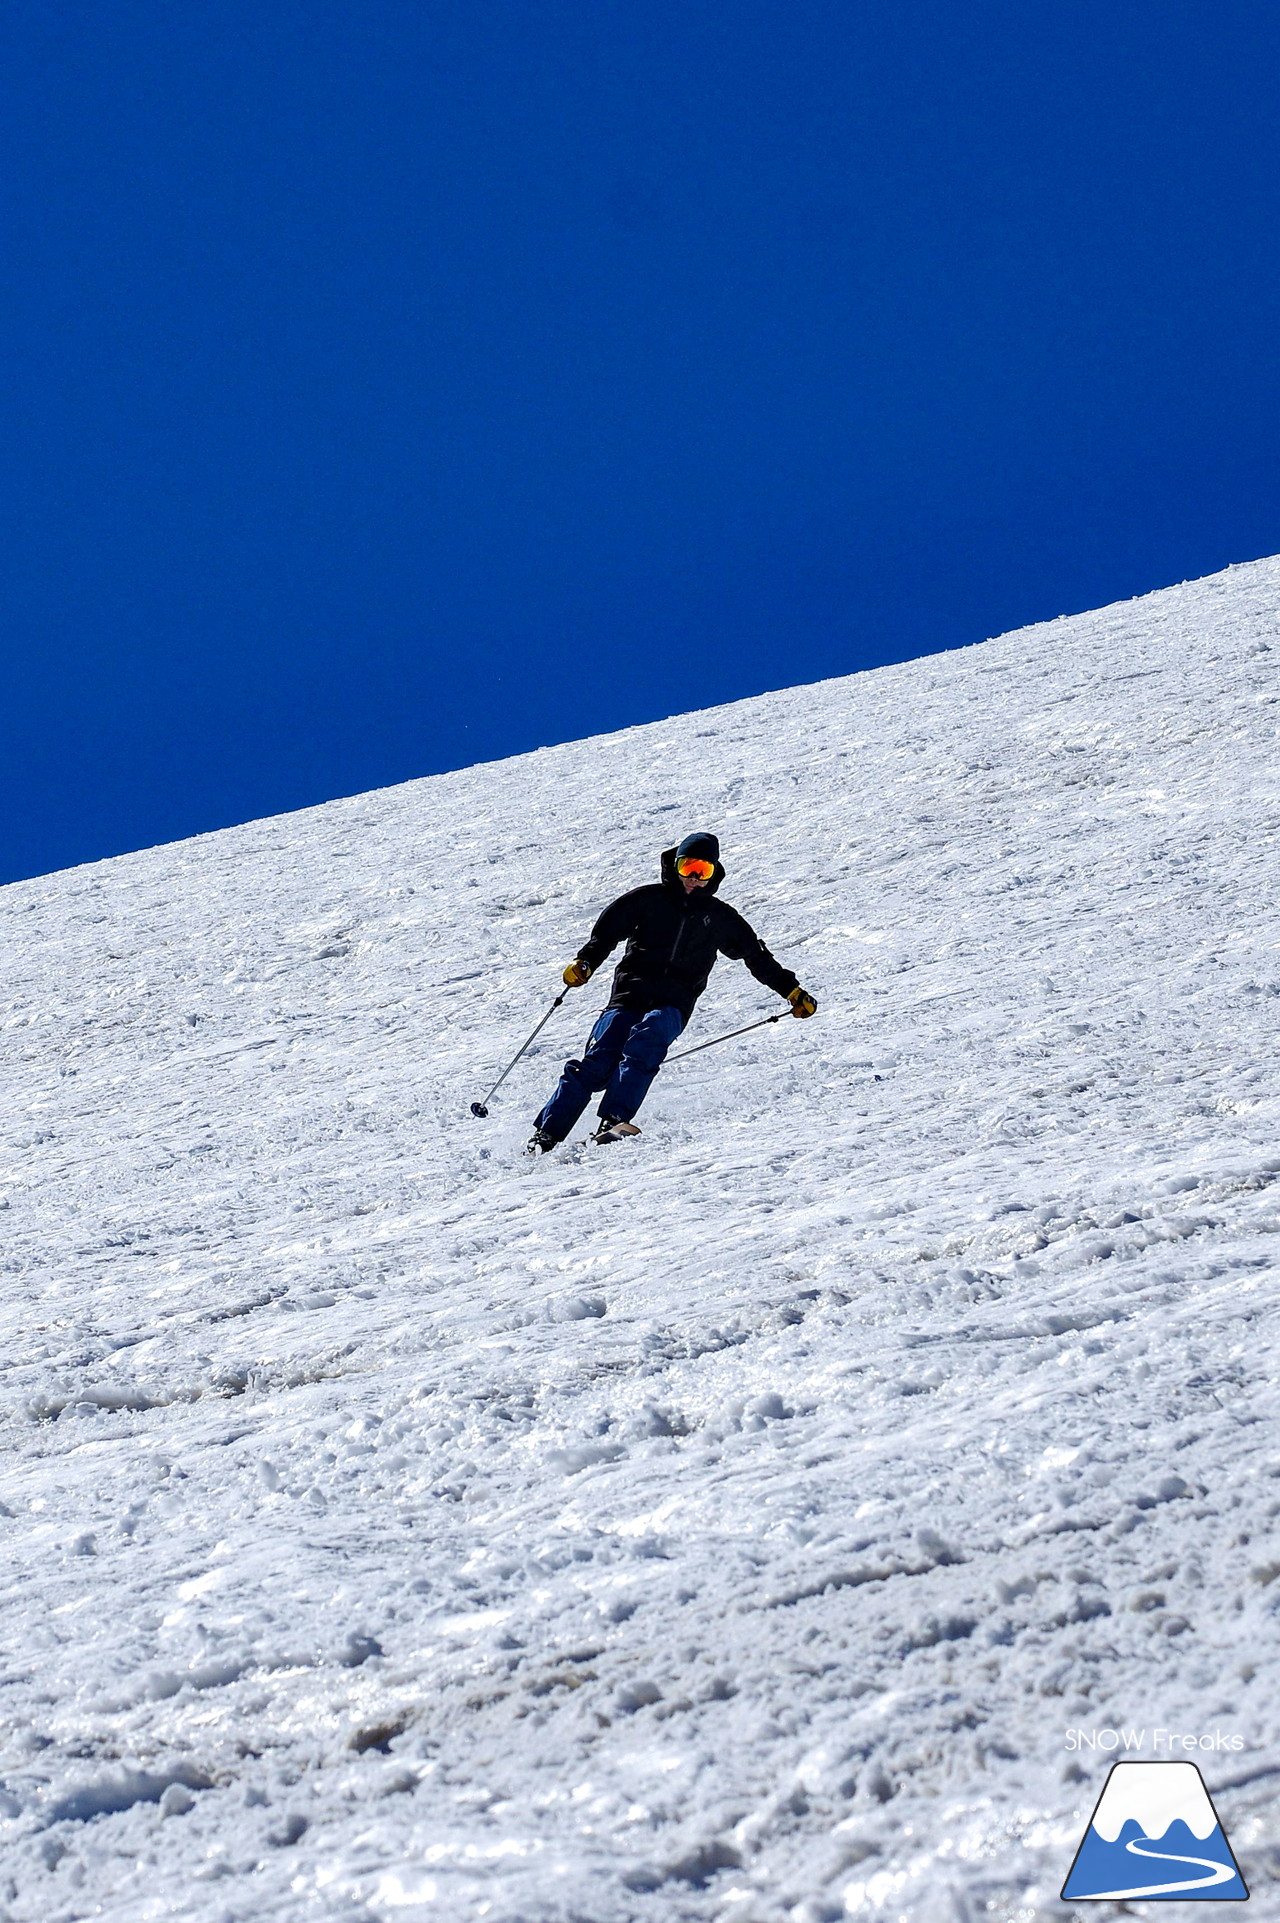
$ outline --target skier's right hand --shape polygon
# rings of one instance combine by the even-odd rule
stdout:
[[[798,985],[787,997],[792,1007],[792,1014],[798,1018],[807,1018],[816,1013],[817,1007],[816,999]]]
[[[591,966],[580,959],[576,958],[566,966],[563,972],[563,980],[567,986],[572,987],[584,985],[589,979],[593,971]]]

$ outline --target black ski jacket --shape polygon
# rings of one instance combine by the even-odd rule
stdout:
[[[725,873],[718,862],[711,882],[687,894],[676,871],[674,847],[661,855],[661,881],[629,891],[603,911],[579,955],[594,971],[622,939],[628,944],[615,974],[609,1006],[645,1012],[668,1005],[679,1009],[687,1021],[706,984],[718,954],[743,961],[754,977],[786,998],[798,984],[797,977],[779,963],[736,910],[714,897]]]

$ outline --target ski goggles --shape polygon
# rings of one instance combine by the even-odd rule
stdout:
[[[710,881],[714,875],[715,865],[708,860],[690,857],[686,857],[676,862],[677,872],[682,878],[700,880],[704,882]]]

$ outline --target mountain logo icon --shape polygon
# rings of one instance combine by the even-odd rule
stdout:
[[[1061,1892],[1062,1901],[1144,1899],[1247,1901],[1249,1894],[1197,1766],[1191,1762],[1118,1762],[1113,1765]]]

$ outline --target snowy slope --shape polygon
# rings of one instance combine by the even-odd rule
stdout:
[[[1071,1729],[1155,1728],[1241,1743],[1197,1755],[1261,1917],[1280,1917],[1276,1636],[1280,1454],[1271,1358],[1280,1290],[1280,930],[1274,908],[1280,796],[1280,561],[1270,561],[973,648],[479,767],[3,890],[2,1314],[1,1919],[553,1923],[1049,1917],[1113,1756],[1067,1748]],[[522,1160],[529,1119],[605,998],[599,977],[563,1008],[481,1124],[466,1112],[556,993],[560,969],[608,898],[654,874],[658,849],[700,826],[721,834],[733,901],[820,998],[821,1010],[669,1068],[648,1102],[641,1142]],[[779,1004],[723,962],[687,1036],[691,1043]]]

